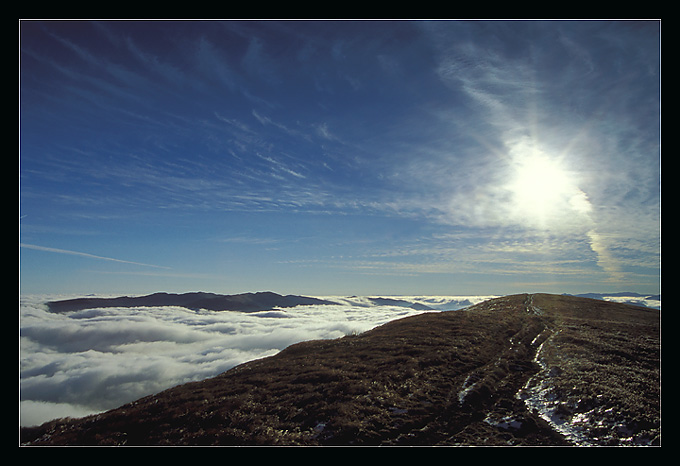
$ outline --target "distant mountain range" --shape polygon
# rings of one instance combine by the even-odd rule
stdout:
[[[456,312],[428,312],[390,322],[366,332],[332,340],[317,340],[295,344],[275,355],[242,364],[215,377],[170,388],[106,412],[79,419],[62,419],[20,430],[21,445],[500,445],[660,445],[660,310],[568,295],[523,294],[490,299]],[[238,304],[240,309],[261,309],[264,303],[277,306],[311,302],[306,298],[257,293],[228,298],[211,295],[182,295],[182,304],[222,302],[218,309]],[[122,303],[178,303],[179,297],[161,294],[132,301],[116,300],[97,302],[114,305]],[[93,305],[77,300],[69,306]]]
[[[87,297],[47,302],[50,312],[70,312],[93,308],[178,306],[193,310],[230,311],[252,312],[267,311],[279,308],[287,308],[303,305],[327,305],[338,304],[338,301],[295,295],[282,295],[271,292],[261,292],[226,295],[204,292],[194,292],[179,294],[159,292],[150,295],[131,297],[126,296],[111,298]],[[563,295],[603,300],[614,300],[631,304],[659,308],[654,305],[648,306],[648,302],[661,301],[661,295],[647,295],[631,292],[620,292],[616,293],[589,293],[573,295],[567,293]],[[364,302],[377,306],[399,306],[421,311],[442,310],[442,306],[432,306],[406,298],[402,299],[394,297],[367,297]],[[454,309],[473,304],[465,299],[456,301]],[[363,305],[355,303],[352,305]]]
[[[382,306],[384,305],[389,306],[394,306],[407,307],[416,310],[433,310],[435,309],[425,304],[419,303],[410,302],[406,300],[392,298],[372,297],[367,299],[375,305]]]
[[[286,308],[303,305],[336,304],[330,301],[309,297],[290,295],[285,296],[270,292],[247,293],[232,295],[223,295],[211,293],[199,292],[176,294],[162,292],[138,297],[131,297],[101,298],[89,297],[47,302],[48,307],[51,312],[69,312],[94,308],[129,307],[179,306],[194,310],[204,309],[214,311],[232,311],[253,312],[271,310],[277,308]]]

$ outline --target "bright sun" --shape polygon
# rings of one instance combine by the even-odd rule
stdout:
[[[570,182],[565,172],[553,162],[544,157],[532,155],[518,163],[516,175],[512,187],[518,204],[529,211],[543,212],[555,205],[569,190]]]
[[[546,224],[555,219],[564,218],[565,214],[574,213],[584,214],[588,212],[590,206],[585,195],[578,187],[573,176],[555,160],[540,152],[533,151],[514,159],[514,174],[509,185],[515,207],[518,213],[529,222],[539,222]]]

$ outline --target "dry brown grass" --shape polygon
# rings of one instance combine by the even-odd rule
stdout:
[[[571,405],[578,399],[573,412],[596,403],[631,419],[627,426],[654,436],[659,427],[658,384],[658,312],[577,298],[537,295],[533,303],[544,311],[541,316],[528,312],[526,294],[491,300],[463,311],[425,314],[394,321],[363,334],[339,339],[306,342],[293,345],[275,356],[246,363],[213,378],[172,388],[103,414],[78,420],[54,422],[35,428],[23,430],[22,441],[33,444],[226,445],[556,445],[568,443],[515,395],[540,368],[533,360],[537,349],[536,336],[552,333],[544,358],[562,371],[554,390]],[[513,418],[513,429],[488,419]]]

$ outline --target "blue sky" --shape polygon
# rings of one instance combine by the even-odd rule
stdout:
[[[124,293],[204,291],[231,293],[266,290],[307,295],[418,294],[501,294],[521,292],[660,291],[660,22],[650,21],[20,21],[20,287],[24,293]]]

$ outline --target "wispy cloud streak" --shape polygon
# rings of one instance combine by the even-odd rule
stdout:
[[[54,253],[72,255],[94,259],[102,260],[148,267],[164,269],[170,269],[170,267],[156,265],[137,262],[107,257],[81,252],[41,246],[32,244],[20,243],[20,247],[35,250]]]

